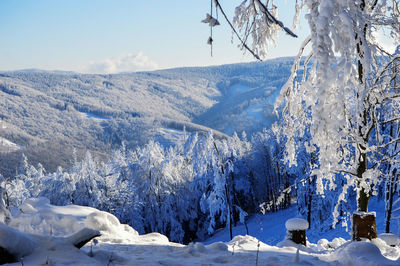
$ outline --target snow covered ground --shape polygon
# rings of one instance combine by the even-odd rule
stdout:
[[[283,240],[286,234],[285,225],[286,220],[297,216],[297,206],[293,205],[292,207],[276,212],[271,213],[254,215],[248,222],[249,235],[253,236],[265,243],[271,245],[276,245]],[[344,227],[339,223],[334,229],[323,232],[307,231],[307,240],[313,243],[317,243],[322,238],[332,241],[336,238],[342,238],[349,241],[351,237],[350,233],[351,229],[349,223],[349,228]],[[378,235],[384,233],[384,227],[385,209],[383,201],[380,201],[375,198],[371,198],[369,210],[376,213],[377,225],[377,231]],[[212,237],[206,240],[205,243],[210,243],[218,241],[226,242],[230,240],[228,230],[222,229],[215,233]],[[233,227],[233,235],[246,235],[246,229],[243,224],[237,224],[237,226]],[[400,220],[393,220],[391,228],[393,233],[400,236],[400,228],[399,224]]]
[[[256,237],[239,235],[232,240],[227,242],[218,241],[214,242],[210,240],[205,243],[192,243],[185,245],[169,242],[165,236],[155,233],[140,235],[131,227],[120,224],[115,216],[92,208],[73,205],[65,206],[56,206],[50,205],[48,200],[44,198],[26,200],[18,209],[13,209],[10,227],[0,223],[0,246],[9,247],[17,254],[23,257],[24,265],[219,265],[223,264],[236,265],[302,265],[400,265],[400,247],[390,247],[378,238],[372,242],[353,242],[338,238],[331,240],[319,240],[317,244],[309,243],[307,247],[298,246],[289,241],[283,241],[274,246],[260,242]],[[294,211],[290,209],[283,213],[268,215],[257,218],[265,223],[265,232],[271,233],[270,237],[275,237],[274,241],[283,240],[281,233],[284,226],[283,217],[287,217]],[[72,245],[70,240],[74,238],[68,236],[84,228],[88,228],[100,231],[102,235],[79,250]],[[256,218],[249,222],[249,230],[253,230]],[[18,262],[10,265],[22,265]]]

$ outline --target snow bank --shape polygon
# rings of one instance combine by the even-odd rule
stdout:
[[[5,225],[0,222],[0,245],[10,250],[20,257],[24,256],[24,265],[149,265],[209,265],[219,264],[240,265],[254,265],[257,259],[260,266],[268,263],[276,265],[289,265],[295,263],[307,265],[399,265],[400,248],[387,245],[382,239],[376,239],[371,242],[350,242],[338,237],[331,242],[323,238],[316,244],[311,244],[306,247],[285,241],[286,245],[276,246],[267,245],[256,238],[251,236],[237,236],[227,243],[219,241],[208,245],[201,243],[192,243],[187,246],[171,242],[163,235],[156,233],[140,235],[129,226],[121,224],[115,216],[92,208],[74,205],[64,206],[52,206],[46,198],[27,199],[18,210],[13,211],[14,217],[10,223],[22,230],[42,234],[38,235],[19,232]],[[80,250],[73,246],[89,236],[94,236],[98,230],[103,235]],[[307,226],[303,219],[296,218],[286,224],[287,229],[298,230]]]
[[[286,229],[289,231],[301,230],[305,230],[308,229],[309,225],[307,221],[301,218],[292,218],[288,220],[287,220],[285,224]]]
[[[124,224],[120,224],[119,220],[113,215],[109,213],[101,211],[96,210],[95,212],[90,213],[84,221],[85,226],[92,229],[99,230],[102,234],[101,240],[104,242],[117,243],[132,243],[133,240],[139,236],[138,232],[128,225]]]
[[[72,234],[86,228],[101,231],[101,238],[103,242],[131,243],[139,234],[131,227],[120,223],[118,219],[112,214],[88,207],[74,205],[60,206],[51,205],[47,198],[39,197],[41,198],[32,198],[25,200],[18,210],[13,210],[13,219],[9,225],[23,232],[56,236],[64,236]]]
[[[357,242],[349,242],[344,245],[336,251],[330,255],[333,259],[338,261],[340,264],[345,265],[364,266],[375,265],[399,265],[399,261],[393,261],[388,259],[383,256],[379,248],[374,243],[368,242],[359,241]]]
[[[22,233],[0,222],[0,246],[7,250],[8,252],[17,257],[22,257],[29,254],[33,252],[33,251],[37,245],[37,243],[33,238],[28,235]]]
[[[387,245],[392,246],[397,246],[400,242],[400,240],[398,236],[394,234],[388,233],[383,233],[378,236],[378,237],[384,241]]]
[[[344,238],[335,238],[330,242],[326,239],[320,239],[317,243],[317,247],[318,251],[332,250],[337,248],[341,246],[347,242]]]

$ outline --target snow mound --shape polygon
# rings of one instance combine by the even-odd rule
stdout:
[[[131,227],[125,224],[120,224],[119,220],[113,215],[109,213],[101,211],[91,212],[87,217],[84,222],[85,226],[92,229],[99,230],[102,234],[102,238],[101,236],[102,241],[106,242],[115,243],[131,243],[133,239],[134,239],[140,234]]]
[[[11,226],[23,232],[46,235],[59,236],[64,236],[72,234],[84,228],[89,228],[95,230],[100,231],[102,235],[100,239],[104,242],[117,243],[131,243],[138,236],[138,232],[128,225],[120,224],[119,220],[112,214],[88,207],[74,205],[60,206],[51,205],[47,198],[40,197],[38,198],[32,198],[25,200],[18,210],[14,210],[12,214],[13,218],[10,223]]]
[[[31,237],[16,230],[0,222],[0,246],[8,251],[8,252],[17,257],[22,257],[29,254],[34,250],[37,245],[36,241]]]
[[[400,240],[398,236],[394,234],[390,233],[383,233],[379,235],[379,238],[383,240],[387,245],[391,246],[395,246],[399,244],[400,242]]]
[[[207,246],[208,249],[211,249],[215,251],[228,251],[228,247],[225,243],[221,242],[217,242],[213,243]]]
[[[326,239],[320,239],[317,243],[317,247],[318,251],[331,250],[335,249],[341,246],[347,242],[344,238],[342,238],[338,237],[340,238],[335,238],[330,242]]]
[[[155,232],[147,234],[144,235],[141,235],[138,237],[136,242],[147,245],[164,245],[170,243],[167,237],[159,233]]]
[[[288,220],[287,220],[285,224],[286,229],[289,231],[301,230],[305,230],[308,229],[309,225],[307,221],[301,218],[292,218]]]
[[[383,256],[378,246],[370,242],[348,242],[348,244],[344,245],[331,255],[342,265],[366,266],[379,265],[399,265],[398,262],[389,260]]]

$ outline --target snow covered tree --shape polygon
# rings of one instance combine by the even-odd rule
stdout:
[[[399,175],[400,167],[399,163],[400,155],[400,143],[397,142],[389,146],[384,150],[389,156],[381,166],[381,170],[384,175],[384,196],[386,204],[385,207],[385,229],[386,233],[390,233],[390,225],[394,212],[398,211],[396,205],[400,201],[398,200],[400,189],[400,182]],[[396,139],[400,138],[400,121],[397,119],[391,119],[393,113],[389,105],[389,108],[385,108],[383,116],[385,121],[388,121],[382,127],[382,136],[387,136],[391,139]],[[388,77],[390,77],[390,84],[394,91],[398,90],[398,84],[400,84],[400,78],[399,59],[395,59],[387,67],[385,72]],[[393,56],[400,55],[400,46],[398,46]]]
[[[303,136],[308,126],[311,136],[308,152],[312,153],[318,148],[319,167],[313,170],[312,175],[316,175],[316,186],[319,193],[323,194],[326,189],[336,189],[338,178],[343,180],[343,189],[339,196],[339,201],[344,200],[350,187],[357,191],[357,211],[368,212],[368,203],[382,177],[380,166],[384,161],[391,160],[393,156],[386,153],[388,146],[395,145],[400,139],[382,135],[382,127],[389,122],[400,118],[398,102],[400,96],[399,84],[395,85],[387,70],[394,64],[398,64],[399,56],[393,56],[383,48],[378,34],[387,31],[391,34],[385,37],[393,43],[400,43],[399,1],[359,0],[296,0],[296,22],[302,8],[306,10],[306,16],[311,32],[304,42],[293,67],[291,77],[281,91],[281,95],[277,102],[277,106],[283,106],[284,133],[287,137],[285,158],[292,164],[296,164],[296,155],[299,147],[295,137]],[[277,31],[282,29],[280,24],[271,23],[272,19],[265,10],[265,6],[277,14],[277,8],[272,1],[267,1],[267,6],[256,0],[245,0],[236,10],[235,24],[253,41],[253,47],[265,50]],[[376,237],[375,216],[370,223],[354,224],[353,239]],[[303,78],[297,78],[297,73],[300,66],[300,60],[307,45],[311,45],[312,49],[305,60]],[[366,235],[360,235],[363,226],[368,227]],[[338,216],[339,203],[334,209],[334,217]],[[384,110],[391,110],[390,117],[383,115]],[[266,23],[260,24],[260,17]]]
[[[8,208],[8,197],[6,189],[4,187],[5,181],[2,175],[0,173],[0,223],[3,223],[8,224],[11,218],[11,215]]]

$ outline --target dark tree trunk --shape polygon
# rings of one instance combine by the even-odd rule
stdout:
[[[387,185],[387,189],[388,191],[386,196],[387,204],[386,216],[385,227],[385,231],[386,233],[390,233],[390,227],[391,217],[393,205],[393,201],[395,193],[397,190],[398,175],[395,173],[394,172],[394,176],[390,177],[390,179]]]
[[[312,202],[312,195],[310,190],[309,193],[310,193],[308,197],[309,197],[308,200],[308,208],[307,217],[307,221],[309,225],[309,228],[311,228],[311,218]]]
[[[389,164],[388,169],[389,167],[389,174],[391,171],[391,175],[386,185],[386,193],[385,197],[386,203],[385,231],[386,233],[390,233],[390,228],[391,218],[393,207],[393,202],[394,196],[397,190],[397,188],[399,176],[397,173],[397,168],[392,169],[392,164]],[[393,139],[394,138],[398,137],[398,127],[396,131],[393,124],[391,124],[390,127],[390,135]],[[395,143],[394,151],[395,153],[398,149],[398,142]],[[396,87],[396,77],[394,80],[394,87]],[[396,69],[394,69],[394,73],[398,73]],[[397,134],[394,133],[395,130]]]
[[[368,212],[368,202],[369,204],[370,193],[365,192],[365,188],[361,188],[359,192],[357,205],[358,211],[364,212]],[[366,172],[367,168],[367,157],[365,153],[360,156],[360,160],[359,165],[357,169],[357,177],[359,181],[359,183],[361,182],[363,178],[363,174]]]

